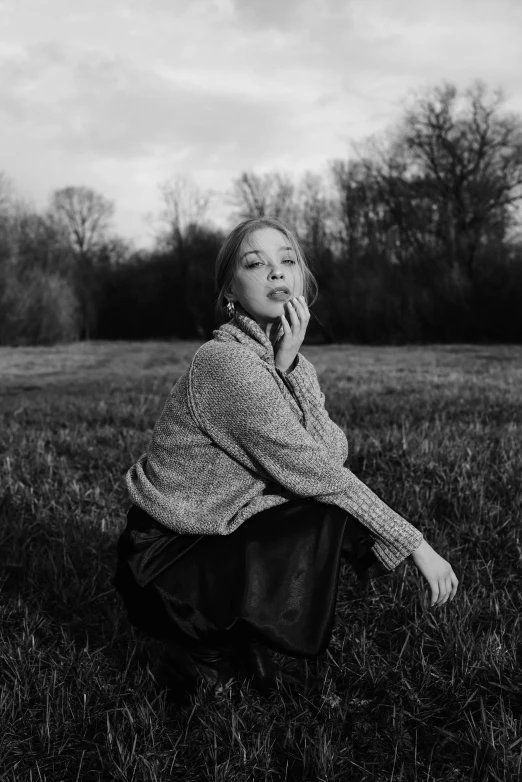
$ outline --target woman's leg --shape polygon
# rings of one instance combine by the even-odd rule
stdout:
[[[296,499],[257,514],[249,519],[229,536],[180,536],[163,527],[142,512],[133,514],[134,528],[138,533],[133,539],[133,524],[122,536],[120,569],[127,568],[126,581],[119,590],[126,601],[131,622],[152,637],[163,638],[169,643],[176,666],[189,679],[202,676],[206,681],[216,682],[231,673],[224,662],[231,659],[230,646],[236,649],[239,665],[261,682],[278,679],[278,673],[266,647],[299,659],[315,659],[328,645],[333,627],[341,553],[347,554],[354,568],[373,543],[364,527],[338,507],[309,500]]]
[[[154,665],[153,672],[159,682],[175,690],[184,691],[193,690],[199,681],[218,687],[224,686],[237,676],[237,669],[233,662],[233,657],[230,653],[230,643],[227,644],[225,638],[211,642],[201,642],[181,634],[174,625],[153,581],[140,586],[126,558],[121,553],[129,549],[129,541],[122,540],[122,535],[117,568],[113,583],[123,600],[131,624],[146,636],[164,642],[164,655],[159,665]]]

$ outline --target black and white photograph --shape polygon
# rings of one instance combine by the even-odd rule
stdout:
[[[0,782],[520,782],[522,776],[522,4],[515,0],[98,0],[0,0]]]

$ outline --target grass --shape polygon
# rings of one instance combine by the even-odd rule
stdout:
[[[390,576],[362,588],[346,563],[342,565],[335,630],[327,653],[315,661],[303,662],[274,655],[285,668],[307,674],[303,691],[285,690],[263,699],[247,682],[216,695],[202,687],[182,706],[173,702],[150,673],[161,646],[135,633],[112,586],[117,538],[124,525],[128,502],[122,476],[143,450],[171,385],[184,370],[199,343],[85,343],[49,348],[0,348],[1,427],[0,432],[0,684],[0,780],[175,780],[358,781],[517,780],[522,776],[521,512],[522,416],[522,347],[395,347],[305,346],[302,351],[316,365],[330,415],[348,432],[351,468],[405,517],[415,522],[438,553],[450,561],[460,582],[456,600],[439,609],[429,609],[429,588],[409,559]]]

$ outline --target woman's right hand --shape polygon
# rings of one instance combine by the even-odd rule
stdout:
[[[410,555],[415,565],[427,581],[431,589],[431,608],[435,605],[442,605],[448,601],[454,599],[458,586],[458,580],[449,562],[436,553],[434,549],[423,539],[419,547]]]
[[[310,318],[310,313],[304,296],[299,296],[289,300],[286,304],[288,319],[283,311],[281,318],[281,323],[283,327],[283,335],[279,338],[274,346],[274,354],[275,366],[283,372],[286,373],[293,364],[304,339],[306,331]]]

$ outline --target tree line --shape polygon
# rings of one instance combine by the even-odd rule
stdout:
[[[307,172],[296,182],[289,174],[241,172],[229,191],[230,227],[249,217],[276,216],[289,225],[299,238],[320,287],[307,334],[308,341],[384,343],[475,341],[522,342],[522,239],[520,235],[522,191],[522,118],[504,110],[502,93],[477,82],[461,92],[449,82],[427,90],[413,101],[394,128],[361,144],[349,160],[330,160],[326,176]],[[180,176],[161,185],[163,207],[153,249],[137,249],[111,231],[114,204],[88,187],[66,187],[52,194],[48,208],[41,214],[19,200],[6,179],[0,177],[0,344],[43,344],[82,339],[209,339],[218,324],[214,319],[214,263],[227,231],[213,227],[206,218],[214,193],[202,191]]]

